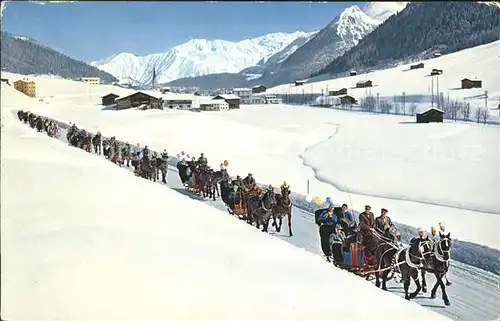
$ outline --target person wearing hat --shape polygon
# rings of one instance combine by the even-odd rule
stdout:
[[[375,219],[375,229],[379,234],[384,235],[386,234],[387,230],[389,230],[393,225],[392,221],[388,215],[387,217],[388,210],[382,207],[381,211],[381,215]]]
[[[204,153],[201,153],[200,156],[197,161],[197,165],[201,166],[205,166],[208,165],[208,162],[206,157],[204,157]]]
[[[347,204],[343,204],[341,208],[341,210],[338,214],[339,217],[338,220],[342,228],[345,235],[349,235],[355,227],[355,223],[354,219],[352,215],[348,210],[348,206]]]
[[[243,183],[243,187],[248,191],[252,191],[254,190],[256,186],[256,182],[254,178],[253,177],[252,173],[248,173],[247,177],[244,178],[242,182]]]
[[[367,254],[373,254],[375,250],[374,237],[372,231],[375,226],[375,220],[374,215],[371,211],[371,206],[365,204],[364,212],[359,214],[359,225],[360,231],[363,237],[363,243],[365,246]]]
[[[321,209],[316,211],[315,214],[316,218],[316,222],[319,226],[319,231],[321,248],[328,262],[330,262],[331,253],[330,242],[330,235],[335,233],[335,227],[337,224],[338,217],[334,215],[334,209],[332,205],[329,205],[327,209]]]

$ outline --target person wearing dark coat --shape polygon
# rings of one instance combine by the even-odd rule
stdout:
[[[391,228],[393,225],[392,221],[388,215],[387,217],[387,209],[383,208],[381,210],[381,215],[375,219],[375,229],[379,234],[384,235],[386,234],[387,230]]]
[[[235,186],[233,186],[232,190],[229,195],[228,200],[228,205],[230,209],[234,212],[236,204],[238,204],[241,202],[241,198],[240,193],[238,190],[238,188],[235,184]]]
[[[178,161],[176,168],[177,166],[179,176],[183,185],[184,184],[188,181],[189,178],[187,174],[188,165],[185,160],[186,159],[182,159],[179,163]]]
[[[374,215],[371,211],[371,206],[367,205],[366,204],[364,212],[359,214],[359,228],[361,233],[363,237],[363,243],[366,249],[367,254],[373,254],[375,250],[374,237],[372,231],[375,226],[375,220]]]
[[[256,182],[251,173],[250,173],[242,180],[243,187],[249,191],[253,190],[256,186]]]
[[[316,221],[319,226],[319,232],[320,238],[321,248],[327,260],[330,260],[331,255],[330,240],[330,235],[335,233],[335,228],[338,222],[338,217],[334,213],[334,209],[332,205],[329,205],[327,209],[319,210],[314,213],[318,216]]]

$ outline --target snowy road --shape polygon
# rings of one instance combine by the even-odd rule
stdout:
[[[446,308],[441,299],[440,289],[438,290],[436,299],[430,299],[428,294],[422,293],[413,301],[448,317],[458,320],[483,321],[497,319],[500,315],[500,281],[497,275],[457,262],[453,261],[448,277],[453,284],[447,288],[448,295],[452,305]],[[295,246],[316,254],[320,255],[318,231],[313,219],[313,214],[293,206],[292,218],[294,237],[288,237],[287,223],[285,219],[281,233],[277,234],[271,226],[269,233]],[[186,196],[202,202],[221,210],[221,215],[228,215],[224,204],[220,201],[206,200],[186,192],[180,181],[177,170],[170,165],[167,177],[169,187]],[[387,284],[389,291],[404,298],[402,284],[391,281]],[[428,275],[427,279],[429,289],[434,285],[434,276]],[[61,140],[67,143],[65,139],[65,131],[62,131]],[[334,288],[335,280],[324,280],[331,281]],[[413,283],[410,290],[414,289]],[[124,170],[132,170],[125,167]]]

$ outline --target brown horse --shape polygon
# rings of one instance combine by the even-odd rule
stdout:
[[[273,221],[272,226],[275,227],[277,232],[279,233],[281,229],[282,224],[282,220],[285,215],[287,216],[289,232],[289,237],[293,236],[292,229],[291,219],[292,213],[292,202],[290,196],[291,192],[288,186],[283,185],[281,188],[281,194],[275,194],[276,200],[276,206],[274,206],[272,211]],[[279,221],[279,225],[276,221],[277,217]]]

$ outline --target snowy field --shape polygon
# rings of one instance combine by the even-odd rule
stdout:
[[[296,87],[292,84],[285,84],[270,88],[268,92],[280,94],[325,93],[343,88],[348,88],[348,94],[359,100],[364,98],[366,94],[371,92],[373,96],[379,94],[381,98],[405,94],[410,97],[415,96],[425,97],[431,94],[432,88],[431,77],[428,76],[433,68],[444,70],[443,74],[439,76],[439,91],[444,93],[445,97],[460,99],[470,103],[472,107],[485,108],[485,98],[476,99],[472,97],[484,94],[485,90],[488,91],[488,108],[496,108],[500,102],[500,80],[498,68],[500,64],[500,40],[492,43],[441,56],[430,60],[423,60],[424,65],[423,69],[410,70],[410,65],[402,65],[395,68],[377,71],[350,77],[307,83],[303,86]],[[463,78],[482,80],[482,88],[466,89],[460,89]],[[372,80],[373,85],[372,89],[354,88],[358,81]],[[498,119],[498,111],[490,110],[491,118]],[[434,79],[434,95],[437,95],[436,79]]]
[[[2,277],[1,315],[3,319],[12,320],[56,319],[67,320],[296,320],[331,320],[332,316],[347,320],[401,320],[402,315],[406,320],[446,320],[443,316],[386,292],[379,291],[370,284],[355,276],[326,264],[317,256],[262,233],[230,216],[203,203],[194,201],[158,184],[134,177],[131,173],[86,152],[69,147],[61,142],[34,131],[16,119],[14,113],[20,106],[31,109],[40,107],[2,83]],[[342,301],[342,309],[325,309],[321,299],[329,300],[334,295],[357,299]],[[365,308],[360,310],[358,302],[364,302]]]
[[[331,197],[337,204],[346,202],[358,210],[366,204],[371,204],[378,215],[378,208],[387,207],[393,220],[415,227],[428,227],[444,220],[453,237],[499,249],[500,204],[499,171],[499,127],[470,124],[449,123],[439,124],[408,124],[409,117],[366,114],[326,109],[282,106],[250,106],[237,111],[202,113],[128,110],[122,111],[102,111],[99,97],[120,88],[109,86],[96,86],[45,77],[34,77],[38,87],[38,94],[44,101],[33,107],[37,113],[93,130],[100,129],[104,135],[119,137],[132,143],[146,144],[156,150],[166,149],[174,155],[183,150],[196,156],[205,151],[211,166],[216,167],[227,158],[230,173],[244,175],[251,171],[259,182],[277,186],[284,180],[290,182],[293,192],[306,195],[308,178],[311,196]]]

